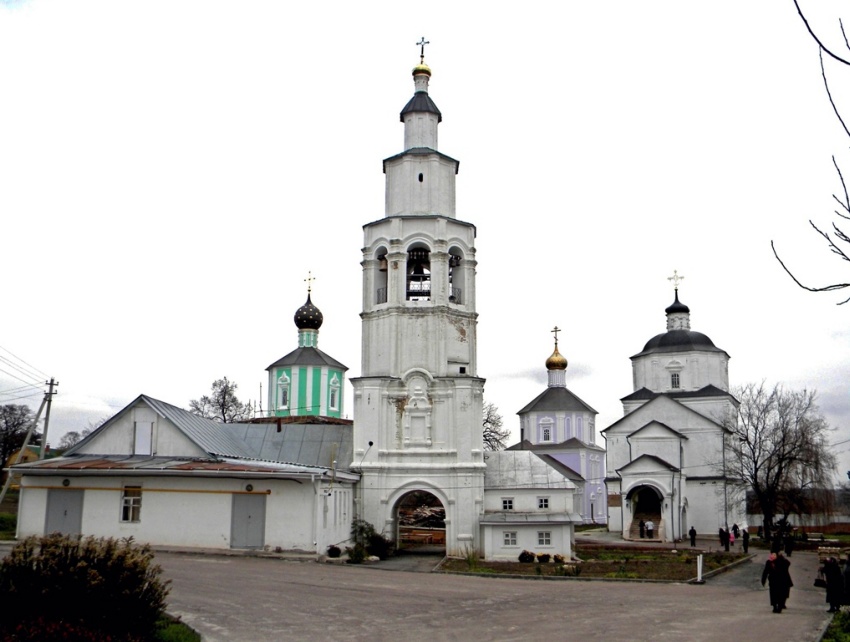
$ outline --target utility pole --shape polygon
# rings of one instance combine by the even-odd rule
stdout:
[[[50,381],[44,383],[49,386],[49,391],[45,393],[46,406],[46,410],[43,434],[39,457],[39,461],[45,459],[45,453],[48,445],[47,438],[50,414],[52,400],[52,396],[56,394],[53,389],[60,384],[51,377]]]
[[[29,427],[23,443],[15,460],[12,465],[16,465],[20,462],[38,423],[42,412],[48,403],[50,398],[49,393],[45,393],[45,396],[35,417]],[[6,481],[0,494],[0,502],[1,504],[11,484],[13,475],[11,469],[9,469]]]

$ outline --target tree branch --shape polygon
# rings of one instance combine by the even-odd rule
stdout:
[[[794,0],[795,5],[801,18],[810,34],[820,47],[824,51],[833,58],[842,63],[850,66],[850,61],[839,56],[834,53],[824,45],[814,32],[808,22],[800,7],[798,0]],[[843,25],[842,27],[842,34],[843,32]],[[845,36],[845,42],[846,40],[846,34]]]

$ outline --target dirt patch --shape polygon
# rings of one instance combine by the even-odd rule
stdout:
[[[652,580],[687,581],[697,576],[697,553],[685,550],[670,551],[657,549],[625,548],[598,546],[582,546],[576,545],[576,557],[582,561],[575,564],[578,576],[582,578],[631,579]],[[446,571],[531,576],[573,576],[572,564],[563,565],[554,563],[487,562],[481,560],[472,566],[464,559],[449,559],[440,568]],[[703,574],[727,565],[743,557],[740,553],[715,552],[703,554]]]

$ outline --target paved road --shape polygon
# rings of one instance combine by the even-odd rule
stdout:
[[[173,583],[168,609],[202,633],[206,642],[277,642],[283,640],[406,640],[453,641],[486,640],[627,640],[631,642],[758,640],[816,642],[828,620],[823,591],[812,587],[817,564],[815,554],[799,552],[792,557],[792,573],[795,584],[786,613],[774,615],[759,581],[764,554],[735,570],[712,579],[703,585],[586,581],[542,581],[442,575],[408,571],[378,572],[378,568],[246,557],[161,553],[156,557]]]

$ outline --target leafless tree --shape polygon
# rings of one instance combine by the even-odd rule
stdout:
[[[850,137],[850,130],[831,92],[824,62],[824,54],[846,68],[850,72],[850,43],[841,17],[837,18],[847,53],[826,45],[825,38],[820,37],[810,23],[803,11],[798,0],[793,0],[799,15],[811,36],[818,45],[821,71],[826,93],[834,112],[846,134]],[[849,250],[850,237],[836,222],[832,222],[832,230],[823,229],[810,220],[810,225],[826,242],[830,251],[845,261],[850,262]],[[822,286],[812,286],[802,283],[780,258],[773,240],[771,246],[777,260],[798,286],[810,292],[829,292],[850,287],[850,283],[838,282]],[[837,161],[833,155],[832,159],[840,181],[842,196],[833,194],[834,199],[840,207],[833,212],[841,219],[850,220],[850,200],[846,183]],[[840,305],[850,301],[849,297],[838,303]]]
[[[490,402],[485,402],[483,408],[483,431],[484,449],[491,451],[503,450],[510,435],[510,430],[503,427],[503,420],[496,406]]]
[[[819,491],[833,488],[833,476],[836,466],[836,458],[830,449],[827,438],[830,428],[816,404],[816,392],[805,390],[789,390],[778,384],[769,390],[763,382],[746,384],[732,391],[740,402],[737,412],[725,418],[724,423],[731,432],[731,449],[734,454],[726,464],[728,474],[744,480],[753,493],[764,518],[765,530],[769,531],[776,517],[787,517],[792,514],[808,514],[824,508],[815,500],[820,496]]]
[[[199,399],[190,401],[190,412],[205,418],[214,420],[223,423],[233,423],[248,419],[251,415],[251,405],[239,401],[236,395],[237,384],[224,377],[213,382],[210,396],[203,396]]]

